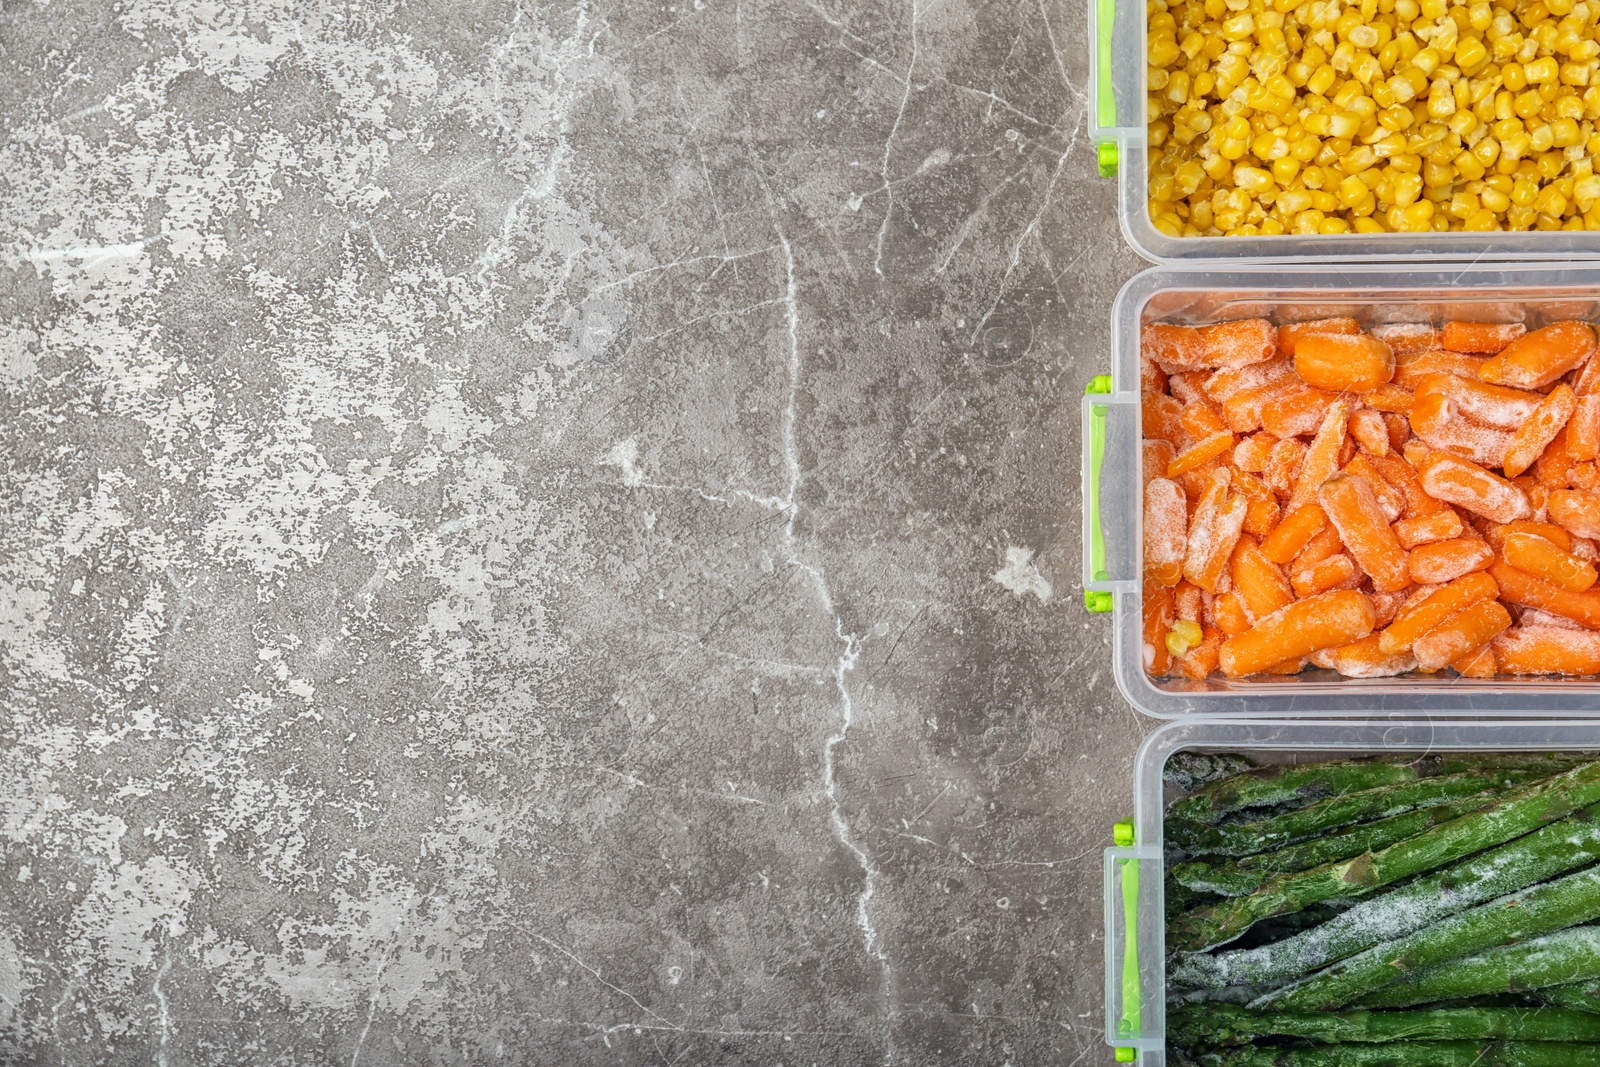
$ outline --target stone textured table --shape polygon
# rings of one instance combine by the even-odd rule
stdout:
[[[0,12],[4,138],[0,153],[0,685],[0,1061],[9,1064],[1090,1064],[1110,1061],[1101,1036],[1100,851],[1130,802],[1130,757],[1148,725],[1114,690],[1106,620],[1084,614],[1078,589],[1078,396],[1106,362],[1111,297],[1139,265],[1116,230],[1114,185],[1095,178],[1085,131],[1085,5],[1043,0],[680,0],[670,3],[40,1]]]

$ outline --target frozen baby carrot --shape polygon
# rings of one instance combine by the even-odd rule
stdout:
[[[1463,524],[1454,509],[1446,507],[1430,515],[1400,520],[1394,524],[1395,533],[1402,547],[1411,551],[1420,545],[1448,540],[1459,536],[1463,530]]]
[[[1375,455],[1382,456],[1389,453],[1391,446],[1389,430],[1381,412],[1365,407],[1351,414],[1349,425],[1349,431],[1363,449]]]
[[[1505,537],[1501,551],[1506,562],[1517,569],[1535,575],[1572,592],[1582,592],[1593,586],[1597,579],[1597,572],[1594,566],[1563,551],[1549,540],[1529,533],[1517,532]]]
[[[1264,471],[1269,460],[1273,446],[1278,443],[1278,439],[1270,433],[1258,432],[1239,441],[1233,452],[1232,463],[1239,470],[1258,474]]]
[[[1217,627],[1204,627],[1201,641],[1176,660],[1175,667],[1178,673],[1196,680],[1203,680],[1216,670],[1218,663],[1218,655],[1222,644],[1227,639],[1227,635]]]
[[[1457,321],[1445,323],[1440,335],[1440,346],[1450,351],[1466,353],[1497,353],[1526,334],[1526,327],[1520,323],[1486,323]]]
[[[1388,483],[1401,492],[1406,503],[1402,515],[1407,519],[1430,515],[1449,509],[1448,505],[1440,502],[1428,495],[1422,484],[1416,469],[1408,460],[1399,456],[1373,456],[1370,461]]]
[[[1235,590],[1217,597],[1214,603],[1214,612],[1218,628],[1227,636],[1232,636],[1249,630],[1251,623]]]
[[[1505,524],[1491,524],[1485,534],[1487,541],[1497,552],[1501,549],[1506,538],[1515,533],[1525,533],[1546,539],[1565,552],[1572,552],[1573,542],[1570,534],[1562,527],[1552,523],[1520,520]]]
[[[1176,620],[1173,590],[1158,583],[1146,580],[1143,587],[1142,608],[1143,619],[1142,648],[1144,667],[1151,675],[1164,676],[1170,672],[1172,656],[1166,644],[1166,638]]]
[[[1439,588],[1414,603],[1402,608],[1392,624],[1380,636],[1380,647],[1386,652],[1396,652],[1410,647],[1420,637],[1461,612],[1481,602],[1494,600],[1499,591],[1496,581],[1489,575],[1480,572],[1471,574]]]
[[[1163,393],[1144,393],[1141,399],[1142,431],[1145,439],[1162,439],[1180,447],[1186,443],[1186,435],[1181,424],[1183,405],[1175,398]]]
[[[1600,393],[1600,362],[1592,356],[1578,373],[1574,382],[1574,390],[1580,397],[1593,394]]]
[[[1212,474],[1209,484],[1190,521],[1188,543],[1182,575],[1195,585],[1212,593],[1218,592],[1218,581],[1225,572],[1228,561],[1241,534],[1248,507],[1247,501],[1241,496],[1229,493],[1231,474],[1225,467]]]
[[[1220,409],[1208,399],[1198,395],[1187,402],[1180,417],[1180,425],[1192,438],[1198,440],[1227,431]]]
[[[1567,449],[1573,460],[1584,461],[1600,459],[1600,395],[1587,395],[1578,397],[1573,414],[1567,425]],[[1591,359],[1590,366],[1600,365],[1600,361]]]
[[[1188,543],[1188,513],[1186,496],[1179,484],[1164,478],[1150,479],[1145,491],[1144,534],[1145,576],[1164,585],[1175,585],[1181,576]]]
[[[1451,664],[1451,667],[1464,677],[1475,678],[1487,678],[1495,676],[1498,672],[1495,645],[1495,641]]]
[[[1298,476],[1307,447],[1296,439],[1281,440],[1273,447],[1266,468],[1261,472],[1265,481],[1279,496],[1287,496],[1291,494],[1295,480]]]
[[[1292,386],[1266,400],[1260,408],[1261,425],[1268,431],[1282,438],[1314,432],[1321,424],[1335,399],[1334,394],[1295,381]]]
[[[1577,537],[1593,539],[1600,538],[1600,492],[1582,489],[1552,491],[1548,503],[1550,518]]]
[[[1493,560],[1495,554],[1483,540],[1475,538],[1458,538],[1419,545],[1410,552],[1408,566],[1411,580],[1423,584],[1442,583],[1452,581],[1467,574],[1487,569]]]
[[[1274,498],[1254,499],[1249,501],[1244,527],[1245,532],[1258,537],[1265,537],[1275,529],[1281,515],[1281,507]]]
[[[1439,669],[1459,660],[1488,644],[1493,638],[1511,626],[1512,620],[1505,608],[1497,601],[1490,600],[1481,602],[1463,611],[1416,640],[1411,648],[1420,667],[1432,669]]]
[[[1303,570],[1342,551],[1344,547],[1337,529],[1330,524],[1310,540],[1287,567],[1288,572],[1292,574]]]
[[[1376,627],[1386,627],[1393,621],[1401,607],[1417,586],[1405,591],[1390,593],[1371,592],[1368,594],[1374,605]]]
[[[1460,413],[1453,400],[1439,392],[1418,398],[1409,416],[1412,431],[1425,443],[1435,449],[1460,455],[1484,466],[1499,467],[1511,440],[1510,432],[1471,422]]]
[[[1327,527],[1327,517],[1320,505],[1312,503],[1288,513],[1275,529],[1262,543],[1261,550],[1264,556],[1273,563],[1284,564],[1293,560],[1311,539]]]
[[[1422,378],[1433,373],[1446,373],[1476,379],[1485,360],[1480,357],[1434,349],[1397,362],[1394,384],[1408,390],[1413,389]]]
[[[1508,674],[1560,674],[1587,675],[1600,673],[1600,635],[1589,631],[1563,627],[1522,625],[1508,630],[1494,640],[1493,647],[1502,672]]]
[[[1410,583],[1406,552],[1399,543],[1369,483],[1365,478],[1342,473],[1329,479],[1319,489],[1319,502],[1352,557],[1371,578],[1375,589],[1386,592],[1398,591]]]
[[[1293,379],[1294,373],[1292,361],[1285,358],[1276,358],[1268,361],[1235,368],[1226,368],[1218,370],[1205,379],[1202,388],[1206,395],[1219,404],[1242,392],[1287,379]]]
[[[1383,512],[1386,522],[1392,523],[1403,514],[1406,504],[1403,494],[1388,481],[1367,455],[1358,453],[1344,465],[1341,473],[1364,479],[1372,490]]]
[[[1294,593],[1301,597],[1309,597],[1332,589],[1353,588],[1358,582],[1357,568],[1351,558],[1342,552],[1296,567],[1291,572],[1291,583]]]
[[[1577,407],[1577,400],[1570,386],[1564,383],[1557,386],[1541,400],[1530,417],[1515,429],[1502,464],[1506,477],[1516,477],[1531,467],[1566,425]]]
[[[1337,471],[1351,408],[1347,401],[1339,400],[1330,405],[1306,453],[1288,507],[1293,510],[1315,501],[1322,484]]]
[[[1287,372],[1280,376],[1269,378],[1261,384],[1238,389],[1221,398],[1224,416],[1230,428],[1239,433],[1253,432],[1262,428],[1264,406],[1277,399],[1301,392],[1307,388],[1294,374],[1292,364],[1286,360],[1276,360],[1243,370],[1247,371],[1262,368],[1285,368]]]
[[[1376,326],[1370,331],[1371,335],[1386,343],[1402,364],[1410,358],[1428,351],[1435,346],[1437,332],[1430,323],[1393,323]]]
[[[1153,478],[1164,477],[1168,464],[1176,457],[1176,450],[1170,441],[1157,439],[1153,440],[1147,439],[1142,442],[1142,476],[1146,485]]]
[[[1372,631],[1375,620],[1373,605],[1364,594],[1353,590],[1342,590],[1317,595],[1287,606],[1263,619],[1249,631],[1228,640],[1220,647],[1219,664],[1230,678],[1257,673],[1282,661],[1307,655],[1318,650],[1348,644],[1366,636]]]
[[[1417,662],[1410,652],[1385,653],[1378,647],[1378,634],[1371,635],[1349,644],[1314,652],[1309,657],[1310,662],[1319,667],[1333,670],[1346,677],[1364,678],[1387,677],[1398,675],[1416,668]]]
[[[1508,522],[1529,517],[1531,510],[1527,496],[1519,487],[1472,462],[1436,451],[1424,461],[1419,472],[1423,486],[1433,498],[1457,505],[1496,522]]]
[[[1438,394],[1448,397],[1454,404],[1456,409],[1470,421],[1504,430],[1515,430],[1532,416],[1543,398],[1539,393],[1492,384],[1481,381],[1441,373],[1428,375],[1418,382],[1415,395],[1418,400]]]
[[[1414,392],[1391,382],[1375,389],[1363,396],[1363,401],[1369,408],[1388,413],[1408,413],[1414,402]]]
[[[1370,336],[1355,334],[1312,333],[1300,337],[1293,356],[1297,373],[1310,385],[1333,392],[1367,392],[1387,383],[1393,378],[1396,364],[1394,354],[1384,342]]]
[[[1234,436],[1225,429],[1197,442],[1177,455],[1167,467],[1166,474],[1168,478],[1176,478],[1187,472],[1198,468],[1209,460],[1214,459],[1231,449],[1234,444]]]
[[[1600,591],[1573,592],[1511,566],[1498,558],[1491,566],[1488,572],[1499,586],[1501,598],[1510,603],[1533,607],[1576,621],[1592,629],[1600,629]]]
[[[1583,322],[1561,321],[1532,332],[1511,344],[1480,368],[1479,376],[1483,381],[1527,389],[1537,389],[1549,384],[1586,362],[1596,351],[1596,338],[1594,330]]]
[[[1288,605],[1295,598],[1292,588],[1279,567],[1265,556],[1261,548],[1248,538],[1241,538],[1232,558],[1231,565],[1233,588],[1252,623]]]
[[[1264,319],[1248,319],[1220,323],[1199,328],[1156,323],[1144,325],[1141,332],[1141,348],[1166,369],[1191,370],[1241,366],[1265,361],[1276,355],[1276,330]]]
[[[1335,317],[1282,325],[1278,329],[1278,348],[1283,355],[1292,358],[1296,356],[1300,339],[1311,334],[1360,335],[1360,326],[1355,319],[1346,317]]]

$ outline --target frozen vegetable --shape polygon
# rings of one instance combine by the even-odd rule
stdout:
[[[1446,671],[1465,678],[1600,671],[1600,643],[1585,635],[1549,634],[1550,622],[1523,619],[1533,611],[1600,634],[1600,459],[1600,423],[1596,331],[1586,323],[1560,320],[1529,330],[1521,323],[1392,323],[1365,330],[1353,317],[1274,325],[1262,318],[1198,326],[1153,322],[1142,329],[1144,455],[1145,665],[1150,674],[1194,678],[1292,674],[1314,666],[1356,679]]]

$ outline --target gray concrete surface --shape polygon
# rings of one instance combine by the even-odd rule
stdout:
[[[1117,234],[1113,185],[1096,179],[1084,132],[1085,5],[1048,0],[724,0],[333,4],[265,0],[6,3],[0,17],[0,499],[0,1062],[8,1064],[1090,1064],[1110,1061],[1102,1042],[1099,852],[1130,799],[1130,756],[1147,727],[1113,688],[1106,621],[1085,615],[1078,591],[1077,396],[1105,362],[1110,298],[1139,265]]]

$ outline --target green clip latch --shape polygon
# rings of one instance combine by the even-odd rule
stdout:
[[[1137,1053],[1136,1049],[1127,1047],[1118,1047],[1114,1049],[1114,1062],[1121,1063],[1131,1063],[1136,1061],[1137,1057]]]
[[[1139,967],[1137,925],[1139,894],[1139,860],[1134,858],[1118,860],[1122,870],[1121,886],[1122,894],[1124,942],[1121,975],[1121,1013],[1118,1023],[1119,1036],[1126,1036],[1138,1033],[1142,1029],[1141,990]],[[1121,821],[1113,826],[1113,842],[1119,847],[1130,847],[1136,842],[1136,830],[1133,822]],[[1118,1062],[1131,1062],[1120,1058],[1120,1048]]]
[[[1112,80],[1112,48],[1116,6],[1115,0],[1097,0],[1096,22],[1098,78],[1096,88],[1096,123],[1102,128],[1109,129],[1117,127],[1117,112]],[[1113,177],[1117,173],[1118,159],[1118,145],[1109,141],[1096,144],[1098,174],[1102,177]]]
[[[1085,520],[1089,527],[1091,542],[1091,571],[1094,581],[1105,581],[1108,576],[1105,566],[1105,549],[1099,514],[1099,487],[1100,471],[1104,456],[1106,435],[1105,422],[1107,411],[1105,405],[1093,405],[1091,409],[1092,419],[1090,430],[1091,457],[1086,483]],[[1101,590],[1084,590],[1085,609],[1092,613],[1112,612],[1114,605],[1113,593]],[[1108,394],[1112,392],[1112,378],[1108,375],[1098,375],[1091,379],[1084,390],[1087,395]]]

